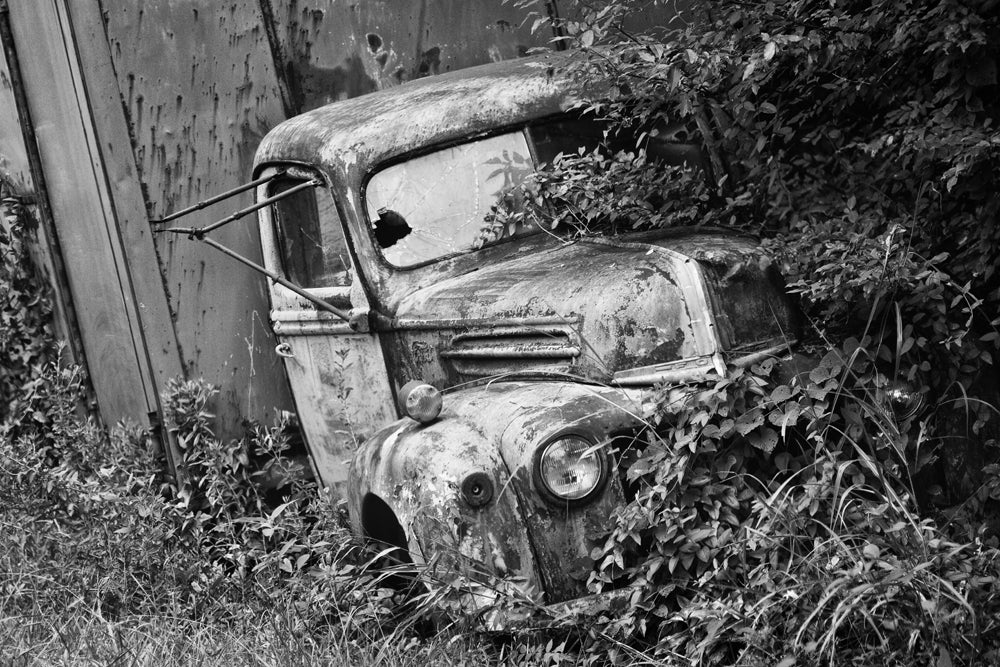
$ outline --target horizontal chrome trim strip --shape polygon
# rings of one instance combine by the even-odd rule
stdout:
[[[567,317],[557,316],[548,316],[509,318],[504,317],[469,319],[460,318],[446,319],[423,319],[409,318],[393,319],[392,324],[392,329],[409,330],[422,330],[480,328],[540,327],[579,324],[580,316],[572,315]]]
[[[557,346],[548,346],[528,347],[513,345],[484,345],[475,347],[470,346],[462,349],[451,349],[440,352],[440,356],[445,358],[462,359],[476,359],[501,358],[505,359],[520,358],[530,359],[547,358],[572,358],[580,356],[581,352],[579,347]]]
[[[353,329],[345,322],[338,320],[314,321],[273,321],[273,328],[276,335],[283,336],[305,336],[358,334],[363,333]]]
[[[734,358],[729,362],[734,365],[742,367],[750,366],[767,358],[788,358],[792,353],[792,348],[797,341],[794,338],[789,341]]]
[[[295,310],[271,310],[270,315],[271,321],[275,323],[280,322],[343,322],[340,319],[330,313],[323,311],[308,309],[297,309]]]
[[[463,331],[452,338],[452,343],[481,340],[485,338],[495,340],[526,338],[543,338],[560,339],[564,341],[570,338],[576,339],[576,333],[569,326],[535,325],[505,325]]]
[[[704,363],[697,366],[668,370],[663,370],[639,374],[634,370],[625,372],[630,374],[619,377],[620,373],[616,373],[611,382],[615,385],[624,386],[650,385],[660,383],[678,383],[703,381],[712,378],[717,379],[719,376],[710,357]]]

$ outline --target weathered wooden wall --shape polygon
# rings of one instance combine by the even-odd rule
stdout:
[[[18,54],[47,194],[45,205],[50,208],[86,361],[102,413],[109,423],[125,417],[144,423],[158,413],[157,376],[149,355],[151,336],[155,330],[143,327],[144,312],[166,314],[166,302],[159,281],[135,281],[131,270],[147,263],[156,275],[147,225],[119,207],[117,183],[111,183],[108,158],[114,154],[102,145],[101,125],[113,119],[105,109],[95,110],[91,105],[101,101],[95,75],[101,74],[85,67],[80,54],[93,51],[94,41],[78,39],[100,14],[95,4],[74,3],[73,12],[65,0],[35,0],[9,3],[10,25]],[[6,16],[8,2],[1,3]]]
[[[214,0],[178,0],[138,3],[131,0],[104,1],[108,47],[131,132],[138,174],[152,218],[157,218],[237,185],[248,178],[256,145],[264,134],[284,116],[271,54],[256,0],[219,3]],[[289,408],[290,400],[269,329],[266,287],[258,275],[202,244],[172,234],[154,237],[160,268],[167,291],[182,362],[188,377],[203,377],[222,388],[218,408],[224,431],[235,432],[241,416],[271,420],[273,408]],[[259,258],[258,239],[251,218],[213,233],[213,237],[245,255]],[[199,227],[232,212],[237,207],[249,204],[250,194],[208,208],[182,222]]]
[[[334,0],[290,1],[260,0],[278,68],[288,91],[287,111],[294,114],[340,99],[355,96],[404,81],[486,62],[517,57],[546,40],[547,35],[531,35],[520,11],[508,3],[486,0],[412,0],[408,2],[388,2],[384,0],[350,3]]]

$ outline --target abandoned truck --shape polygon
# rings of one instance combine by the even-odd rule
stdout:
[[[588,554],[626,494],[616,451],[631,442],[649,411],[655,387],[718,377],[729,366],[789,355],[796,331],[795,313],[775,269],[756,259],[754,239],[726,230],[677,230],[569,240],[551,232],[545,221],[524,223],[498,239],[484,241],[483,232],[497,203],[531,172],[561,153],[594,148],[603,138],[604,126],[573,111],[589,96],[579,83],[559,73],[564,56],[549,54],[451,72],[322,107],[283,122],[267,134],[256,153],[254,180],[263,257],[261,271],[269,277],[272,322],[315,471],[322,483],[345,495],[356,531],[399,549],[403,560],[427,563],[443,554],[452,567],[512,581],[548,605],[586,596],[586,580],[570,566]],[[697,162],[700,149],[678,125],[647,139],[646,151],[667,163]],[[201,238],[228,219],[198,230],[176,229]]]

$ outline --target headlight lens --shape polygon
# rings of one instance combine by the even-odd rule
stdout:
[[[593,445],[588,440],[575,436],[568,436],[554,441],[545,446],[539,460],[539,469],[540,477],[547,490],[559,499],[570,500],[581,499],[593,492],[604,479],[604,459],[597,451],[592,451]]]
[[[893,381],[888,384],[886,388],[886,393],[897,419],[903,420],[908,419],[914,416],[923,408],[924,402],[924,397],[920,392],[913,389],[910,384],[902,381]]]

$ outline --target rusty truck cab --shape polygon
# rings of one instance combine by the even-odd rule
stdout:
[[[574,150],[588,130],[573,110],[592,93],[560,74],[561,57],[548,54],[436,76],[321,108],[285,121],[268,133],[257,152],[254,176],[258,181],[259,219],[264,265],[270,273],[271,318],[315,469],[322,482],[347,497],[352,521],[358,532],[397,546],[415,561],[446,563],[447,575],[509,580],[547,604],[584,596],[586,557],[624,496],[614,450],[641,429],[655,386],[717,377],[727,366],[786,354],[795,318],[776,272],[756,257],[754,240],[723,230],[657,232],[567,241],[538,221],[535,228],[486,231],[494,205],[521,179],[560,150]],[[681,137],[671,150],[682,156],[698,150]]]

